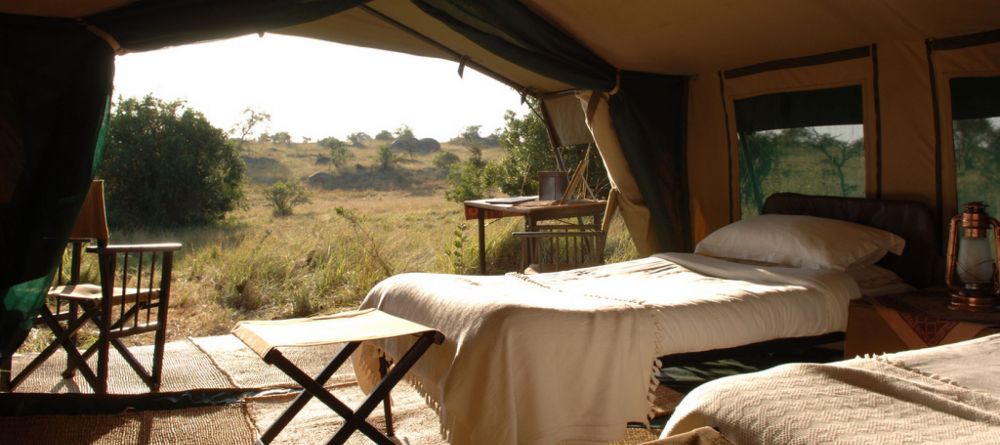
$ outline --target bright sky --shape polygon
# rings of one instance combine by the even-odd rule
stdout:
[[[150,93],[163,100],[183,99],[192,108],[201,112],[217,127],[228,130],[241,120],[243,110],[249,108],[272,115],[271,124],[260,130],[272,133],[287,130],[295,141],[305,136],[317,140],[330,135],[343,139],[349,133],[363,131],[373,136],[382,129],[392,131],[405,124],[411,127],[417,137],[430,137],[444,141],[456,136],[468,125],[482,125],[480,134],[484,136],[503,126],[503,113],[509,109],[521,114],[528,112],[513,89],[469,68],[459,78],[455,62],[350,46],[303,38],[268,34],[263,37],[252,35],[225,40],[120,56],[116,60],[115,97],[141,97]]]

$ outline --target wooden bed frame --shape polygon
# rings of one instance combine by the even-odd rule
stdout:
[[[937,220],[929,208],[923,204],[911,201],[803,195],[792,193],[776,193],[767,198],[762,210],[763,214],[807,215],[842,220],[878,228],[900,235],[907,243],[901,256],[889,254],[877,264],[894,272],[910,284],[919,288],[943,282],[943,254]],[[798,349],[840,341],[844,339],[844,332],[833,332],[822,335],[776,339],[736,347],[675,354],[660,357],[664,367],[730,358],[744,357],[767,352]]]

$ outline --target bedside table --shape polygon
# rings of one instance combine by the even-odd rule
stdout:
[[[879,297],[866,297],[850,302],[849,315],[844,350],[845,358],[852,358],[859,355],[895,352],[957,342],[1000,332],[1000,312],[972,312],[948,310],[948,292],[946,287],[932,287],[905,293]]]

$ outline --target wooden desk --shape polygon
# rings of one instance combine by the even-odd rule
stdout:
[[[852,358],[858,355],[888,353],[952,343],[990,334],[1000,332],[1000,313],[954,311],[947,308],[948,300],[947,288],[933,287],[906,293],[872,298],[866,297],[850,302],[845,346],[845,358]]]
[[[494,198],[464,201],[464,207],[465,219],[478,219],[479,267],[479,273],[484,275],[486,271],[485,246],[485,219],[496,219],[511,216],[523,216],[525,220],[525,231],[534,231],[540,221],[589,216],[593,217],[592,225],[595,229],[600,229],[606,205],[606,200],[581,200],[558,204],[554,201],[540,201],[535,197],[527,201],[515,203],[504,203],[505,198]]]

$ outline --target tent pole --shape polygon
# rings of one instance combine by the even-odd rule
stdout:
[[[559,148],[563,146],[558,134],[555,129],[551,118],[544,100],[539,99],[542,120],[546,128],[549,141],[554,154],[558,171],[566,171],[565,163]]]

